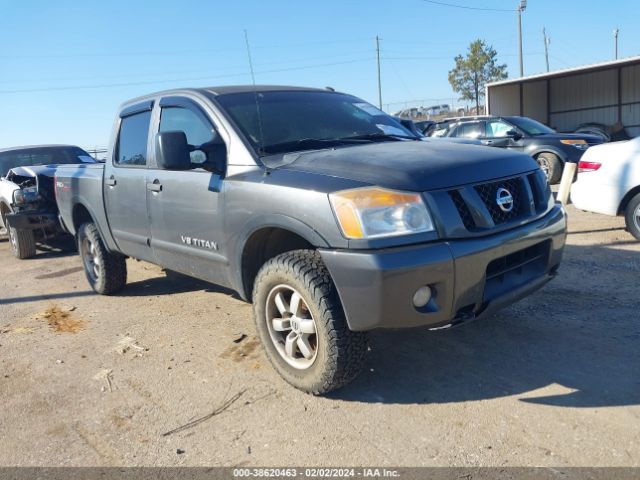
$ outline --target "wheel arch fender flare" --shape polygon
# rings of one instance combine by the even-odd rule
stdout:
[[[309,225],[298,219],[282,214],[271,214],[253,217],[245,223],[238,235],[231,239],[230,245],[233,250],[228,257],[232,260],[235,267],[232,271],[232,278],[233,288],[242,295],[244,291],[243,268],[243,255],[247,244],[254,234],[264,229],[275,228],[289,231],[305,240],[311,245],[317,248],[327,248],[330,246],[326,239],[316,230]]]
[[[632,188],[631,188],[626,192],[621,201],[618,207],[618,214],[624,214],[626,208],[630,201],[638,194],[640,194],[640,185],[638,185]]]
[[[78,209],[83,209],[87,211],[91,220],[95,225],[102,240],[105,246],[108,251],[118,251],[115,243],[109,231],[105,232],[101,224],[97,219],[98,217],[93,209],[88,202],[84,201],[80,198],[75,198],[72,203],[70,225],[64,224],[71,234],[77,237],[78,231],[77,231],[81,224],[75,225],[75,216]]]
[[[544,153],[551,153],[557,156],[562,163],[566,163],[567,159],[566,155],[559,149],[557,147],[549,145],[542,145],[534,147],[532,150],[526,152],[530,155],[530,156],[534,158],[538,155]]]
[[[2,201],[0,201],[0,225],[7,227],[4,223],[4,213],[5,211],[9,213],[13,212],[12,211],[11,207],[6,202]]]

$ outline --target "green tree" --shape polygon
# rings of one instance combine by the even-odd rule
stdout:
[[[472,42],[469,47],[466,57],[459,55],[455,57],[456,67],[449,72],[448,79],[450,84],[455,92],[461,95],[460,99],[465,100],[474,101],[476,106],[476,111],[479,112],[480,98],[484,97],[486,83],[501,80],[507,78],[507,64],[497,65],[497,53],[493,47],[488,45],[482,40],[479,39]]]

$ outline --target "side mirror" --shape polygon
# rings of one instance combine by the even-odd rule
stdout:
[[[212,140],[194,148],[197,150],[203,152],[206,156],[206,160],[202,165],[203,168],[217,174],[224,175],[226,170],[227,156],[227,152],[226,145],[220,136],[217,134]]]
[[[161,169],[168,170],[188,170],[192,168],[190,154],[190,148],[185,133],[181,131],[167,131],[156,134],[156,163]]]
[[[523,136],[522,134],[514,129],[512,129],[506,132],[506,136],[512,138],[517,141],[518,140],[522,138]]]

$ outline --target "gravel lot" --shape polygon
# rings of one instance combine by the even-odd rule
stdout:
[[[421,330],[372,333],[367,369],[353,384],[323,399],[305,395],[284,384],[270,367],[255,337],[250,305],[218,287],[164,272],[146,263],[129,261],[129,287],[117,297],[97,297],[89,290],[76,254],[42,253],[30,261],[15,261],[5,240],[0,243],[0,445],[0,465],[147,466],[201,465],[310,466],[348,465],[429,466],[640,466],[640,254],[640,246],[623,228],[623,220],[582,213],[569,206],[570,232],[560,277],[539,292],[489,319],[448,331],[432,332]]]

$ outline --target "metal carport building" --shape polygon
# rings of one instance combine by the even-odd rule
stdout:
[[[518,115],[531,117],[546,124],[559,131],[569,132],[586,123],[598,123],[610,126],[620,123],[625,127],[628,134],[632,136],[640,136],[640,56],[628,58],[492,83],[486,86],[486,97],[487,113],[493,115]]]

